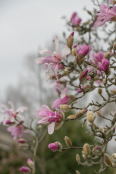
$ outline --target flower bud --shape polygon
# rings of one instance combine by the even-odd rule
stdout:
[[[78,111],[76,114],[76,118],[80,118],[83,117],[88,110],[86,109],[85,109]]]
[[[84,60],[85,62],[85,57],[82,56],[84,55],[76,55],[75,59],[77,64],[79,65],[83,64]]]
[[[116,50],[116,41],[113,45],[113,50]]]
[[[109,59],[111,56],[111,52],[109,51],[105,53],[104,58],[105,58]]]
[[[80,75],[79,79],[82,83],[87,77],[88,70],[81,72]]]
[[[21,172],[29,173],[30,171],[30,169],[28,167],[22,166],[20,169]]]
[[[101,117],[101,111],[100,110],[96,112],[99,117]]]
[[[110,90],[111,93],[116,94],[116,90]]]
[[[106,166],[108,166],[112,167],[112,161],[109,155],[105,153],[104,156],[104,162]]]
[[[58,149],[60,151],[62,148],[62,144],[61,143],[57,141],[58,142],[54,142],[58,145],[57,151]]]
[[[102,126],[100,128],[99,126],[99,131],[103,132],[104,130]]]
[[[76,170],[76,174],[82,174],[77,170]]]
[[[76,160],[79,164],[80,160],[80,157],[77,153],[76,155]]]
[[[92,110],[91,112],[90,110],[87,114],[87,118],[88,122],[93,123],[94,117]]]
[[[114,0],[112,0],[115,5],[116,3],[116,1]]]
[[[32,169],[34,166],[34,162],[30,159],[29,160],[28,158],[27,163]]]
[[[104,77],[103,82],[105,86],[106,83],[106,79]]]
[[[112,156],[112,158],[116,159],[116,153],[113,153]]]
[[[58,144],[56,143],[50,143],[48,146],[49,149],[50,147],[51,151],[56,151],[58,148]]]
[[[100,88],[98,88],[98,94],[102,95],[100,94],[102,94],[102,89]]]
[[[65,136],[64,140],[65,140],[66,145],[70,147],[72,146],[72,141],[68,138],[70,137]]]
[[[105,72],[108,77],[111,73],[111,70],[109,66]]]
[[[17,142],[22,144],[26,143],[26,140],[22,138],[20,138]]]
[[[73,45],[74,37],[73,39],[74,33],[73,31],[66,40],[67,46],[71,49]]]
[[[76,115],[71,115],[67,117],[67,120],[72,120],[76,119]]]
[[[75,57],[77,53],[75,48],[72,49],[72,53]]]
[[[61,105],[58,107],[62,110],[60,111],[67,111],[71,108],[67,105],[65,104]]]
[[[83,149],[83,151],[85,155],[89,155],[90,153],[90,148],[89,144],[85,143],[87,144],[84,144]]]
[[[66,75],[70,74],[71,73],[71,69],[72,68],[68,67],[64,69],[63,74]]]

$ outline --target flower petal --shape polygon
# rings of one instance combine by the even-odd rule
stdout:
[[[55,125],[55,122],[53,122],[49,124],[48,127],[48,132],[50,135],[53,134]]]
[[[65,97],[66,95],[67,89],[68,91],[68,87],[66,87],[62,92],[60,95],[61,99]]]
[[[66,48],[63,48],[61,52],[62,56],[63,57],[69,54],[70,54],[71,51],[70,50],[68,47],[64,47]]]

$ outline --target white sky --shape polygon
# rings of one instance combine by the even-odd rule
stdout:
[[[92,8],[92,4],[91,0],[0,0],[0,82],[1,80],[0,87],[0,96],[4,96],[5,88],[10,84],[17,84],[18,75],[25,72],[24,66],[22,66],[25,58],[29,53],[38,53],[38,47],[45,47],[47,43],[52,41],[53,35],[57,35],[61,36],[62,31],[67,31],[64,20],[60,19],[64,14],[70,18],[71,14],[75,11],[84,19],[86,18],[86,13],[82,10],[85,5],[88,9]]]

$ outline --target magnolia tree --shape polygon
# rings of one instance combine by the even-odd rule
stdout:
[[[109,111],[109,117],[103,115],[101,111],[111,104],[115,104],[116,100],[115,96],[116,94],[116,79],[115,75],[116,65],[116,26],[116,1],[111,0],[100,3],[98,0],[93,0],[94,8],[92,11],[85,10],[90,15],[90,19],[82,23],[82,19],[74,12],[69,20],[64,17],[67,26],[71,33],[66,39],[66,43],[62,42],[64,46],[60,52],[59,47],[59,38],[56,36],[54,41],[55,47],[54,53],[47,49],[41,49],[39,53],[46,56],[35,59],[35,63],[45,65],[46,71],[46,81],[51,80],[55,89],[59,96],[52,104],[51,109],[43,103],[42,107],[35,111],[35,115],[38,119],[37,124],[45,128],[45,130],[39,137],[37,131],[32,126],[33,119],[30,123],[30,126],[26,126],[24,120],[24,116],[20,113],[27,110],[27,107],[20,107],[15,110],[14,105],[11,101],[9,103],[12,108],[8,108],[5,104],[0,106],[4,109],[0,111],[6,115],[1,124],[8,126],[7,130],[11,133],[15,140],[20,137],[17,141],[25,146],[33,152],[33,158],[27,160],[27,166],[23,166],[19,169],[24,173],[35,173],[36,152],[39,144],[48,130],[48,134],[53,134],[55,130],[59,129],[61,126],[65,126],[63,123],[67,121],[77,121],[82,119],[82,127],[88,122],[90,132],[87,131],[87,136],[94,136],[94,141],[92,145],[87,142],[80,147],[73,146],[71,140],[68,135],[64,137],[65,142],[67,147],[62,147],[62,144],[56,140],[56,142],[51,142],[48,146],[53,152],[58,150],[60,154],[61,152],[76,149],[82,151],[82,158],[76,153],[76,162],[80,165],[89,167],[99,165],[99,171],[94,171],[95,173],[100,174],[109,167],[114,168],[116,167],[116,153],[110,154],[106,153],[109,142],[116,136],[115,132],[116,112]],[[29,133],[31,130],[35,136],[35,144],[23,138],[22,133]],[[101,128],[96,122],[97,117],[101,117],[103,121],[107,120],[108,122]],[[95,93],[101,97],[102,101],[97,101],[92,99]],[[70,115],[65,119],[65,113],[70,110],[73,111],[75,115]],[[85,96],[89,93],[86,107],[85,104]],[[80,174],[80,171],[76,170],[76,174]],[[74,37],[77,33],[78,37]],[[80,100],[81,102],[81,108],[80,105]]]

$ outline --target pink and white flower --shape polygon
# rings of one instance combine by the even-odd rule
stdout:
[[[60,95],[61,98],[59,99],[57,99],[53,102],[52,107],[53,108],[57,108],[61,105],[63,104],[67,104],[67,103],[69,100],[71,98],[66,95],[68,88],[66,87],[62,92]]]
[[[38,124],[42,124],[51,123],[49,124],[48,125],[48,133],[51,134],[54,132],[55,122],[58,122],[61,117],[61,115],[59,113],[55,112],[54,112],[51,110],[50,110],[48,106],[44,105],[43,104],[42,108],[36,111],[36,117],[40,119],[38,122]]]
[[[47,69],[48,67],[46,74],[47,80],[49,77],[49,70],[52,70],[55,76],[56,74],[58,71],[58,70],[63,68],[63,65],[61,65],[62,58],[69,54],[70,53],[70,49],[66,46],[66,47],[62,49],[61,54],[59,51],[59,40],[57,36],[55,38],[55,51],[52,53],[50,50],[46,49],[42,49],[38,52],[41,54],[47,54],[48,56],[46,57],[36,58],[35,61],[37,64],[42,64],[47,65]]]
[[[20,125],[16,126],[8,127],[7,130],[9,132],[11,132],[11,135],[14,136],[14,140],[18,139],[16,138],[18,137],[22,137],[22,135],[24,129],[23,125]],[[28,131],[24,131],[26,133]]]
[[[110,9],[109,7],[104,4],[100,4],[100,13],[96,14],[98,16],[96,21],[93,26],[93,28],[95,28],[96,30],[96,28],[101,26],[105,24],[107,22],[113,20],[113,19],[116,15],[116,6]]]
[[[82,20],[79,16],[78,18],[78,14],[75,12],[74,12],[71,17],[71,19],[70,19],[73,25],[76,26],[81,23]]]
[[[103,58],[101,62],[98,62],[98,68],[103,71],[106,72],[108,68],[110,63],[109,60],[108,60],[105,58]]]
[[[8,102],[11,107],[12,108],[8,108],[6,105],[2,104],[1,105],[2,109],[3,107],[3,111],[0,112],[6,114],[6,116],[3,121],[4,126],[5,124],[9,124],[16,123],[16,121],[17,123],[16,118],[19,118],[22,122],[24,120],[24,116],[18,113],[20,112],[24,112],[22,111],[28,110],[28,108],[24,106],[22,106],[15,110],[14,105],[12,101],[10,101]]]

